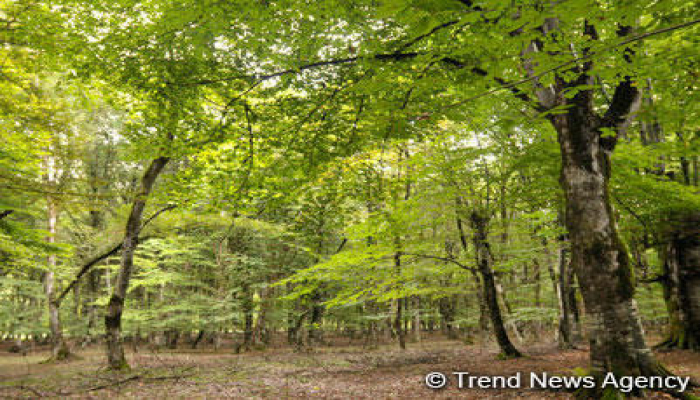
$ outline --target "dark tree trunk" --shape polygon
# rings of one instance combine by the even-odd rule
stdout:
[[[121,317],[132,271],[134,254],[138,244],[138,237],[141,227],[141,222],[147,199],[151,192],[157,178],[169,161],[168,157],[159,157],[151,162],[144,175],[138,192],[133,200],[132,207],[127,223],[122,248],[122,254],[119,271],[107,308],[105,317],[106,347],[109,368],[119,370],[129,368],[124,352],[123,340],[121,333]]]
[[[483,297],[487,306],[489,315],[500,350],[502,357],[511,358],[520,357],[521,354],[512,343],[506,331],[498,302],[498,294],[493,270],[491,265],[492,259],[487,234],[487,228],[488,218],[476,211],[472,211],[470,218],[474,232],[473,239],[475,250],[477,267],[481,276],[483,284]]]
[[[196,349],[198,345],[202,340],[204,337],[206,333],[204,330],[199,330],[199,331],[196,337],[193,341],[191,345],[192,350],[193,349]]]
[[[320,289],[317,289],[311,297],[311,311],[308,332],[308,341],[310,345],[323,343],[323,338],[322,331],[320,328],[325,308],[321,303],[323,299],[323,294]]]
[[[681,213],[671,218],[666,236],[666,248],[662,251],[663,259],[664,275],[662,281],[665,299],[670,319],[669,334],[666,340],[656,347],[700,350],[700,212],[690,214]]]
[[[668,373],[655,359],[645,342],[636,303],[633,297],[635,288],[628,253],[619,236],[609,194],[610,157],[616,138],[602,135],[601,128],[620,130],[620,121],[626,116],[637,93],[630,81],[625,81],[617,89],[611,106],[605,118],[598,117],[593,110],[593,96],[591,90],[581,90],[571,99],[565,99],[560,89],[558,96],[558,104],[568,106],[567,112],[550,118],[557,131],[561,150],[562,164],[561,182],[566,196],[566,213],[565,220],[571,243],[571,264],[578,278],[586,307],[590,340],[590,360],[594,374],[601,375],[607,371],[620,375],[655,375]],[[595,85],[593,79],[584,75],[570,86]]]

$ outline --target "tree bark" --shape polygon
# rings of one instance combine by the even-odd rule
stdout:
[[[598,117],[594,112],[592,90],[581,90],[571,99],[565,99],[562,90],[558,91],[558,104],[568,106],[567,112],[550,117],[558,135],[562,160],[561,182],[566,198],[566,214],[565,221],[570,237],[572,255],[571,262],[579,281],[587,312],[591,351],[590,356],[591,366],[595,375],[612,372],[618,375],[656,375],[668,373],[655,359],[645,341],[636,303],[633,297],[635,288],[628,253],[619,236],[609,194],[610,158],[615,138],[602,134],[602,127],[617,131],[638,93],[629,80],[619,85],[605,119]],[[582,74],[571,86],[594,85],[593,79]]]
[[[506,331],[498,302],[498,295],[494,275],[491,264],[492,259],[487,234],[487,228],[488,218],[475,210],[471,214],[470,219],[474,233],[473,240],[475,248],[476,260],[477,266],[481,276],[483,284],[483,295],[498,344],[501,351],[501,357],[510,358],[520,357],[521,354],[512,343]]]
[[[667,234],[666,247],[662,253],[663,257],[664,276],[662,280],[664,295],[670,319],[669,333],[667,339],[656,347],[663,348],[674,348],[700,350],[700,212],[693,213],[679,213],[671,219]]]
[[[109,369],[120,370],[129,368],[124,352],[123,340],[121,334],[121,319],[133,266],[133,257],[138,244],[138,237],[141,227],[142,216],[149,196],[158,177],[170,159],[166,157],[160,157],[153,160],[150,164],[142,178],[139,190],[133,200],[132,207],[127,223],[122,248],[122,255],[119,270],[107,308],[105,318],[106,342],[106,349]]]

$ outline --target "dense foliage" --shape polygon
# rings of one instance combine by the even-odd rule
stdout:
[[[595,308],[577,283],[586,267],[576,260],[588,250],[572,229],[572,196],[565,142],[568,130],[560,123],[586,101],[600,148],[609,156],[604,173],[613,244],[629,256],[631,268],[616,270],[624,287],[628,274],[644,325],[670,336],[670,345],[699,348],[680,327],[688,301],[670,277],[685,267],[671,258],[700,235],[692,222],[700,209],[699,175],[700,133],[700,7],[688,1],[399,1],[200,1],[62,0],[48,4],[33,0],[0,1],[0,56],[0,335],[20,341],[55,336],[52,306],[70,343],[86,343],[106,333],[173,347],[185,336],[197,344],[233,334],[239,351],[268,344],[281,333],[297,348],[323,344],[326,336],[341,334],[375,343],[381,333],[400,341],[419,340],[423,331],[437,331],[469,342],[493,329],[505,356],[515,356],[503,334],[521,341],[555,333],[563,347],[573,345],[584,335],[583,314]],[[587,146],[582,140],[571,145],[578,151]]]

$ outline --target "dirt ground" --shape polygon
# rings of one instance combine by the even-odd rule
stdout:
[[[444,399],[451,398],[474,399],[540,399],[547,398],[566,399],[574,397],[569,392],[527,388],[530,372],[570,375],[587,365],[588,353],[584,350],[559,351],[552,345],[530,345],[523,348],[528,356],[515,360],[496,360],[496,348],[477,346],[466,346],[458,341],[432,340],[411,344],[406,352],[389,345],[368,351],[359,346],[321,348],[313,352],[299,353],[286,348],[235,355],[232,351],[186,350],[153,352],[145,350],[127,354],[133,370],[119,374],[107,372],[104,368],[104,355],[100,346],[79,351],[80,358],[63,363],[41,364],[49,355],[43,350],[24,356],[0,351],[0,398],[28,398],[47,397],[92,399],[115,398],[176,398],[199,399],[207,398],[268,399],[316,398],[329,399]],[[451,373],[456,371],[493,376],[523,373],[523,389],[458,389]],[[659,358],[676,374],[700,380],[700,354],[686,351],[659,353]],[[426,388],[424,381],[425,374],[433,371],[442,372],[451,377],[446,388],[437,390]],[[664,393],[652,393],[651,398],[671,398]]]

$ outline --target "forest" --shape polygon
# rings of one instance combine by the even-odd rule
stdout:
[[[424,398],[691,399],[700,397],[700,1],[687,0],[0,0],[0,398],[313,398],[336,399]]]

